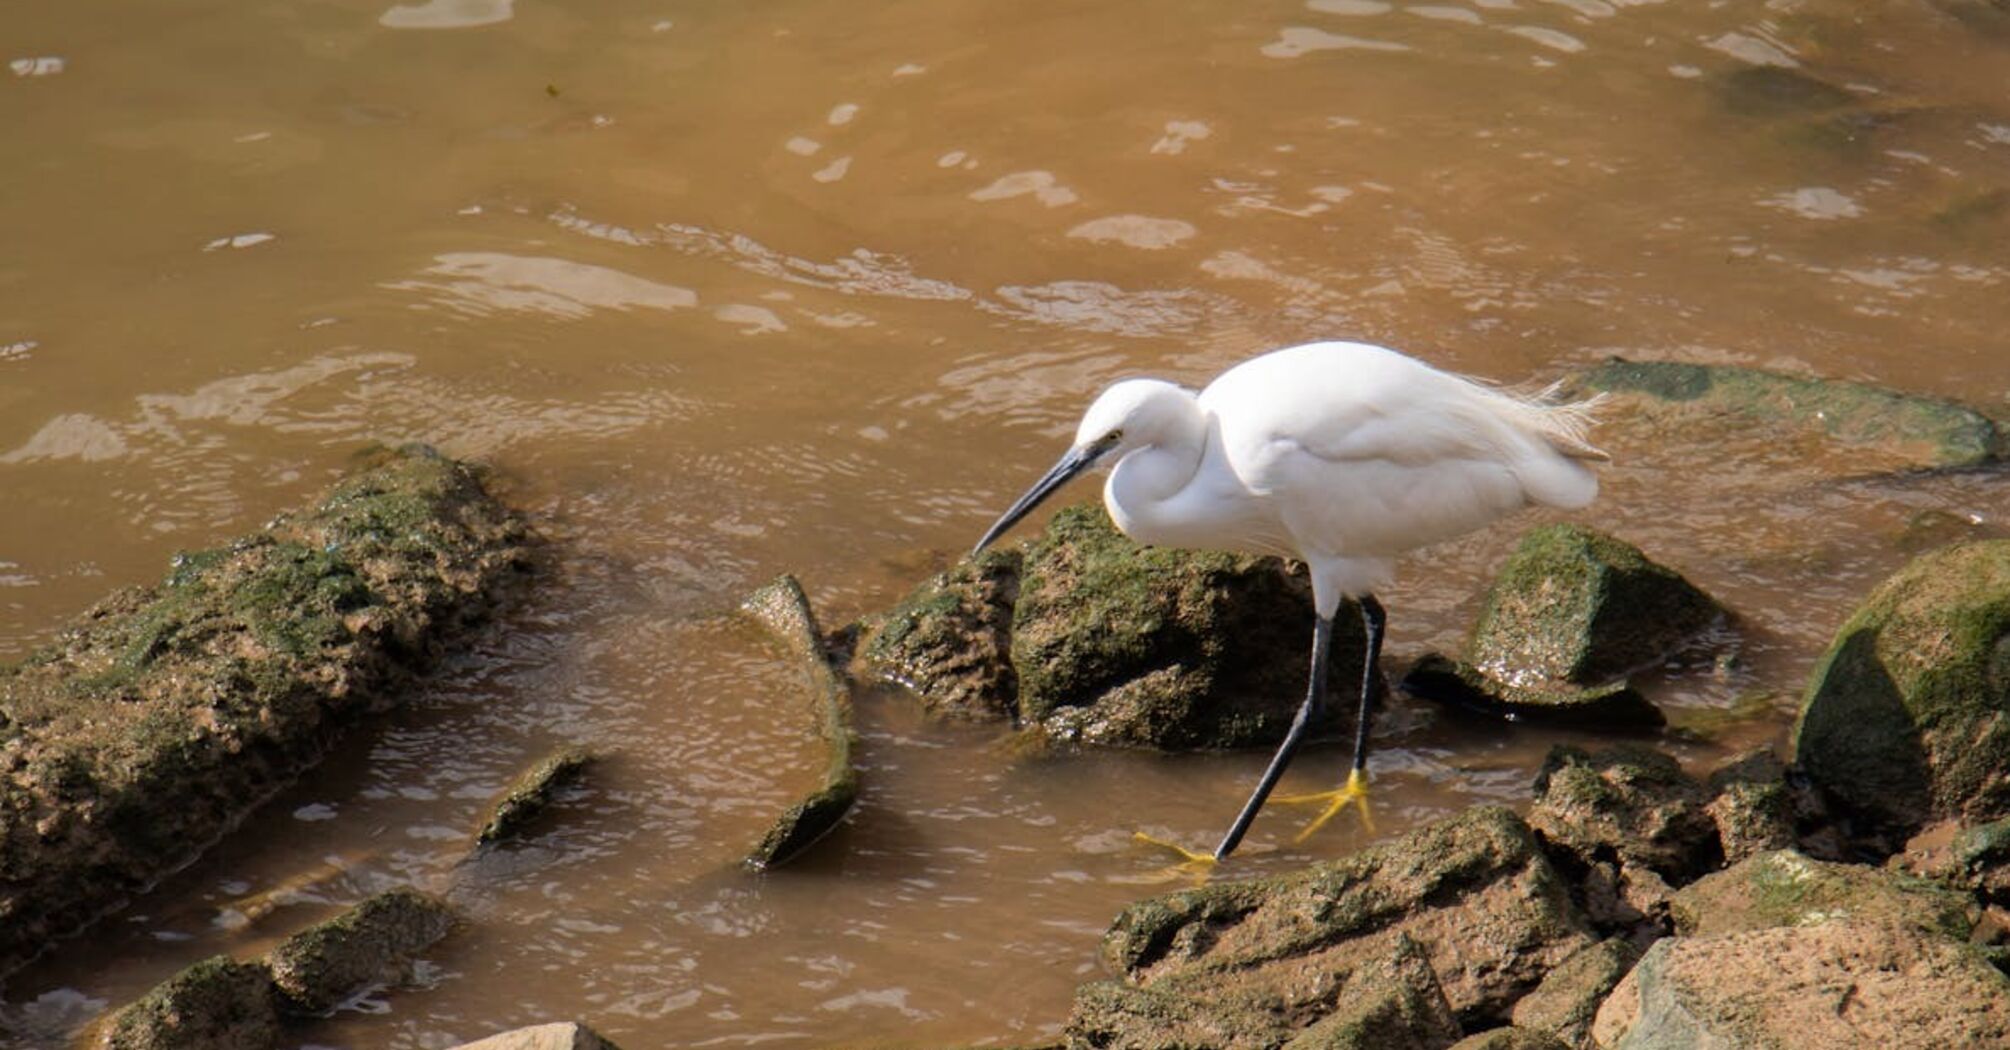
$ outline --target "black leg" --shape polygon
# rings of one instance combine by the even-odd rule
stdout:
[[[1355,744],[1351,778],[1365,783],[1367,753],[1371,712],[1370,707],[1373,688],[1379,669],[1379,656],[1386,619],[1385,610],[1372,595],[1363,595],[1357,600],[1363,619],[1366,638]]]
[[[1328,657],[1331,643],[1332,621],[1320,616],[1316,621],[1307,694],[1285,738],[1279,746],[1257,786],[1214,852],[1216,860],[1226,858],[1237,846],[1292,758],[1309,726],[1324,708]]]

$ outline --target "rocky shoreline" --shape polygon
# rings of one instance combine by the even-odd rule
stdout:
[[[1545,719],[1613,734],[1613,747],[1556,747],[1534,777],[1526,811],[1481,805],[1348,856],[1276,877],[1209,884],[1133,902],[1116,917],[1100,949],[1107,977],[1080,986],[1055,1046],[1646,1050],[1704,1046],[2010,1046],[2010,539],[1933,546],[1865,597],[1810,676],[1786,753],[1748,750],[1699,775],[1650,743],[1665,718],[1629,677],[1679,656],[1736,647],[1739,615],[1620,537],[1559,524],[1526,533],[1487,595],[1464,652],[1417,658],[1400,692],[1485,718]],[[528,532],[460,465],[411,451],[387,456],[315,510],[224,550],[186,557],[161,587],[115,596],[48,651],[0,675],[0,704],[20,788],[7,804],[4,947],[17,955],[135,891],[320,754],[330,734],[507,597],[530,565]],[[825,636],[792,577],[763,588],[746,606],[803,666],[830,760],[819,786],[781,816],[748,864],[764,871],[811,847],[848,814],[858,793],[848,695],[852,679],[901,685],[930,717],[999,724],[1031,747],[1178,750],[1261,746],[1278,738],[1297,703],[1310,598],[1302,572],[1279,560],[1137,548],[1092,507],[1062,511],[1041,537],[952,565],[889,610]],[[396,890],[296,936],[256,962],[214,958],[177,976],[100,1027],[104,1046],[276,1047],[288,1017],[313,1016],[355,989],[389,981],[453,923],[451,902]],[[1748,370],[1615,361],[1576,379],[1655,427],[1692,418],[1845,444],[1882,470],[2000,470],[2005,439],[1993,421],[1958,406]],[[186,682],[232,696],[217,727],[164,716],[126,720],[161,775],[132,785],[208,785],[168,845],[130,829],[99,744],[64,752],[60,697],[145,711],[194,711]],[[470,850],[517,833],[586,766],[586,755],[564,750],[526,773]],[[45,885],[82,875],[62,858],[109,842],[139,859],[89,871],[89,907],[57,907]],[[483,1039],[481,1050],[611,1046],[582,1025],[557,1023]],[[1360,681],[1359,631],[1339,625],[1333,666],[1336,689]]]

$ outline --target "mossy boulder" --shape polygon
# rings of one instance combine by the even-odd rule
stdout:
[[[1104,962],[1120,979],[1081,988],[1066,1032],[1072,1044],[1153,1046],[1154,1032],[1182,1031],[1181,1046],[1272,1046],[1309,1035],[1330,1018],[1357,1018],[1383,1008],[1355,997],[1357,971],[1404,956],[1406,939],[1427,964],[1451,1014],[1463,1025],[1505,1023],[1510,1006],[1556,965],[1596,939],[1524,821],[1503,807],[1481,806],[1347,858],[1289,875],[1246,882],[1220,883],[1136,902],[1122,911],[1103,941]]]
[[[456,920],[452,908],[439,898],[403,887],[372,896],[333,918],[297,933],[272,949],[264,963],[287,1011],[311,1016],[329,1013],[350,997],[374,985],[401,980],[413,956],[443,938]]]
[[[1817,860],[1790,849],[1759,854],[1684,887],[1672,897],[1670,911],[1676,933],[1683,935],[1709,935],[1778,926],[1804,926],[1833,921],[1849,921],[1886,926],[1907,926],[1965,942],[1980,916],[1972,898],[1936,883],[1867,866]]]
[[[1599,685],[1669,658],[1727,616],[1722,606],[1674,571],[1649,560],[1638,548],[1601,532],[1574,524],[1560,523],[1536,527],[1525,533],[1490,587],[1468,645],[1468,661],[1490,679],[1527,690],[1553,683],[1568,687]]]
[[[1011,655],[1018,682],[1017,708],[1021,722],[1057,738],[1094,744],[1175,749],[1246,747],[1280,740],[1303,698],[1314,615],[1308,577],[1278,558],[1138,546],[1115,529],[1099,504],[1064,509],[1027,550],[1012,624]],[[1347,602],[1336,616],[1329,679],[1334,697],[1355,697],[1362,679],[1363,627],[1358,608]],[[1344,699],[1331,705],[1332,715],[1350,721],[1354,705]]]
[[[1615,357],[1578,377],[1579,386],[1627,398],[1626,412],[1661,416],[1718,429],[1744,427],[1786,444],[1809,439],[1847,449],[1858,470],[1967,467],[2002,458],[2010,448],[2010,438],[1994,419],[1967,406],[1855,382],[1793,376],[1745,367],[1660,361],[1631,361]],[[1788,71],[1770,71],[1766,76],[1790,87],[1798,83]]]
[[[856,741],[849,687],[831,664],[815,616],[797,579],[786,574],[749,596],[741,608],[763,625],[803,671],[819,734],[826,745],[826,761],[816,784],[775,818],[744,860],[754,870],[763,870],[792,860],[837,827],[851,809],[859,793],[859,774],[852,757]]]
[[[1977,825],[2010,814],[2010,539],[1957,545],[1921,556],[1875,589],[1842,627],[1812,676],[1793,731],[1793,760],[1850,816],[1873,831],[1887,831],[1901,840],[1936,818]]]
[[[1600,1007],[1592,1032],[1602,1050],[1693,1050],[1700,1047],[1977,1047],[2010,1045],[2010,979],[1990,965],[1975,947],[1910,927],[1837,921],[1808,926],[1775,927],[1707,936],[1665,938],[1655,943]]]
[[[592,761],[592,756],[584,748],[564,747],[538,761],[518,776],[496,801],[474,838],[478,847],[493,845],[520,835],[568,788],[577,783]]]
[[[931,715],[967,721],[1010,721],[1016,716],[1017,684],[1011,661],[1011,630],[1014,606],[1018,597],[1022,552],[1017,548],[991,549],[963,560],[919,586],[890,611],[865,623],[857,648],[855,667],[859,675],[898,683],[911,690]]]
[[[185,1050],[199,1046],[207,1050],[273,1050],[280,1042],[280,1023],[273,983],[263,967],[218,956],[190,966],[118,1012],[104,1027],[98,1045],[107,1050]]]
[[[115,594],[86,612],[52,644],[0,672],[0,930],[0,973],[6,972],[192,859],[277,788],[320,759],[346,724],[397,699],[397,687],[515,594],[533,566],[533,543],[522,520],[492,499],[476,470],[417,447],[373,453],[314,509],[279,517],[264,530],[215,549],[177,556],[161,583]]]

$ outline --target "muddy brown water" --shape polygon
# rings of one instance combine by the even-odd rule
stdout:
[[[865,792],[851,824],[800,868],[755,878],[733,866],[769,814],[817,774],[796,678],[730,611],[742,593],[791,569],[832,625],[884,605],[961,550],[1059,450],[1088,396],[1114,377],[1153,373],[1195,383],[1256,350],[1325,336],[1371,339],[1501,381],[1544,380],[1613,352],[1814,371],[2003,408],[2010,385],[2010,19],[1985,2],[1695,4],[1535,2],[677,4],[461,0],[144,4],[13,4],[0,32],[0,658],[20,656],[108,588],[156,578],[172,552],[216,543],[317,492],[364,441],[420,439],[488,462],[566,551],[544,596],[187,870],[4,985],[4,1039],[44,1047],[198,957],[252,953],[363,892],[405,882],[453,892],[471,921],[426,956],[419,988],[367,996],[304,1033],[312,1046],[441,1047],[516,1024],[583,1017],[627,1046],[1023,1041],[1054,1032],[1120,904],[1149,891],[1162,860],[1129,845],[1134,828],[1210,843],[1264,760],[1262,755],[1016,757],[993,730],[926,725],[899,695],[861,695]],[[1906,558],[1907,526],[1924,514],[1959,533],[2001,526],[2007,500],[1991,476],[1861,477],[1836,455],[1628,431],[1621,420],[1598,435],[1616,457],[1590,520],[1687,572],[1749,617],[1738,664],[1676,668],[1647,687],[1694,735],[1665,741],[1700,768],[1745,745],[1781,741],[1804,673],[1855,597]],[[1228,878],[1330,858],[1481,799],[1522,803],[1543,751],[1568,735],[1399,708],[1383,724],[1376,831],[1349,822],[1295,845],[1296,813],[1266,812]],[[1407,561],[1390,607],[1393,665],[1458,642],[1479,589],[1530,515]],[[459,866],[485,803],[525,764],[568,741],[608,754],[585,793],[529,844]],[[1286,788],[1326,787],[1346,762],[1334,746],[1301,757]]]

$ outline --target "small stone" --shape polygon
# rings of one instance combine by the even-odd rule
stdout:
[[[207,1050],[272,1050],[279,1045],[280,1031],[273,984],[265,968],[218,956],[188,967],[116,1014],[105,1029],[100,1045],[109,1050],[186,1050],[197,1046]]]
[[[458,1045],[450,1050],[620,1050],[615,1045],[585,1025],[577,1022],[558,1022],[522,1028],[501,1033],[472,1042]]]
[[[550,805],[561,791],[577,781],[591,761],[591,756],[581,748],[566,748],[541,760],[519,776],[498,801],[476,836],[477,846],[491,845],[516,836]]]
[[[411,957],[443,938],[456,920],[451,907],[437,898],[403,887],[372,896],[340,915],[294,935],[272,950],[265,962],[289,1012],[311,1015],[326,1014],[359,992],[377,984],[400,980]]]
[[[1705,789],[1670,756],[1647,747],[1624,746],[1595,753],[1562,745],[1552,750],[1536,780],[1536,797],[1528,822],[1555,849],[1566,851],[1582,869],[1608,857],[1619,860],[1623,875],[1638,883],[1650,872],[1656,877],[1648,882],[1658,885],[1663,879],[1678,886],[1715,867],[1721,857],[1716,828],[1706,810]]]
[[[1017,682],[1011,661],[1011,624],[1018,593],[1022,552],[1010,548],[989,550],[962,561],[915,589],[891,611],[864,624],[855,662],[861,677],[895,682],[915,692],[930,715],[968,721],[1010,721],[1016,710]]]
[[[1786,769],[1769,748],[1758,748],[1739,755],[1710,774],[1707,780],[1711,795],[1705,809],[1716,826],[1724,862],[1730,865],[1759,853],[1796,846],[1795,821],[1795,799],[1786,779]]]

